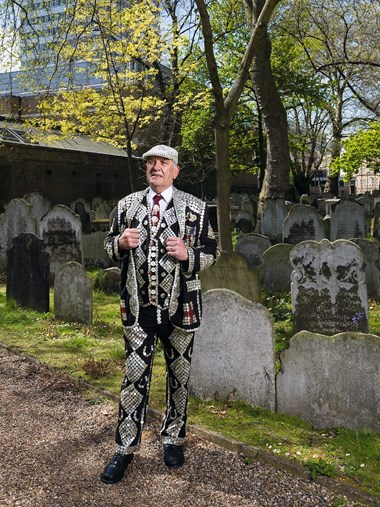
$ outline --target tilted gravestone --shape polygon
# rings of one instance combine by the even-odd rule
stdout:
[[[271,245],[269,238],[262,235],[253,233],[244,235],[238,238],[236,242],[235,251],[240,253],[246,257],[249,262],[252,266],[259,266],[263,263],[262,255]]]
[[[260,227],[260,231],[262,235],[266,236],[270,239],[272,244],[282,242],[282,227],[284,219],[288,213],[288,209],[285,203],[284,199],[277,198],[275,199],[269,199],[265,201],[264,209],[262,214]]]
[[[349,332],[329,336],[303,331],[291,338],[289,348],[280,354],[282,368],[276,379],[278,411],[303,418],[318,428],[344,427],[354,430],[369,430],[380,432],[380,337],[368,334]]]
[[[312,206],[308,205],[297,204],[291,208],[283,223],[282,234],[284,243],[295,244],[299,243],[305,240],[310,240],[321,241],[325,236],[325,231],[323,219],[316,209]]]
[[[7,252],[8,261],[7,264],[7,280],[6,295],[8,300],[13,299],[18,305],[44,313],[49,311],[49,256],[44,247],[43,241],[33,234],[29,233],[24,233],[13,239],[12,247]]]
[[[0,215],[0,272],[6,271],[7,259],[7,251],[12,245],[12,239],[23,233],[29,233],[36,234],[37,230],[37,222],[32,210],[32,206],[23,199],[17,198],[13,199],[6,205],[4,213]]]
[[[334,241],[337,239],[361,238],[365,236],[365,216],[364,207],[357,202],[350,200],[341,200],[332,207],[330,226],[330,240]]]
[[[74,214],[69,208],[63,205],[56,205],[47,212],[42,218],[40,222],[40,237],[44,241],[47,250],[51,257],[50,266],[50,272],[53,278],[59,270],[66,262],[73,261],[83,263],[82,244],[82,225],[78,215]]]
[[[368,303],[363,262],[363,254],[360,247],[350,241],[338,240],[332,243],[325,239],[320,242],[306,241],[295,246],[290,254],[290,259],[293,269],[291,276],[291,289],[292,307],[295,331],[306,330],[329,335],[347,331],[355,331],[368,332]]]
[[[263,264],[260,268],[262,289],[272,293],[285,292],[289,292],[291,283],[290,276],[293,269],[291,265],[289,256],[294,245],[279,243],[268,248],[263,254]]]
[[[223,288],[231,290],[253,302],[258,302],[260,299],[261,284],[260,279],[260,272],[258,268],[250,265],[247,259],[241,254],[237,252],[228,253],[223,251],[217,263],[206,270],[200,272],[199,275],[201,281],[203,293],[209,290]]]
[[[207,292],[203,299],[203,317],[201,326],[197,334],[193,352],[190,384],[192,393],[204,399],[243,400],[255,406],[263,407],[271,410],[275,410],[275,355],[272,318],[268,310],[260,304],[251,302],[232,291],[224,289],[216,289]]]
[[[90,324],[92,320],[92,284],[90,279],[83,266],[76,262],[72,261],[63,265],[56,275],[54,283],[54,312],[56,317],[71,322],[77,322]]]

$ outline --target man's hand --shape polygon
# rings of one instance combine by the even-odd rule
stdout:
[[[124,250],[129,250],[135,248],[139,245],[139,232],[137,228],[128,228],[124,230],[124,231],[120,236],[118,241],[119,243],[119,249]]]
[[[179,261],[186,261],[188,258],[188,251],[182,239],[174,236],[170,236],[166,242],[166,249],[168,254],[174,258]]]

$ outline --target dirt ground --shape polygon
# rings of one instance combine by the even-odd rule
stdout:
[[[122,482],[116,485],[105,485],[99,479],[104,466],[113,453],[113,444],[116,415],[116,405],[107,400],[94,404],[85,399],[79,385],[67,378],[59,376],[46,367],[0,348],[0,452],[1,456],[0,479],[0,506],[45,507],[83,507],[88,506],[111,507],[172,507],[273,507],[335,507],[340,504],[338,498],[319,485],[278,470],[259,462],[247,463],[244,457],[190,434],[185,445],[185,466],[172,472],[163,464],[158,421],[147,422],[141,449]],[[354,507],[360,504],[346,501],[345,507]]]

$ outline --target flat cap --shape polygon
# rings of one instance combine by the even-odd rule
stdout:
[[[177,165],[178,165],[178,153],[175,149],[165,145],[157,145],[153,147],[148,151],[142,155],[143,160],[147,160],[149,157],[156,156],[162,157],[171,160]]]

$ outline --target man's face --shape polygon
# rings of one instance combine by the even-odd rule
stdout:
[[[146,177],[148,185],[157,193],[161,193],[162,192],[171,186],[178,175],[179,171],[179,167],[172,160],[157,156],[152,156],[147,159],[146,164]]]

